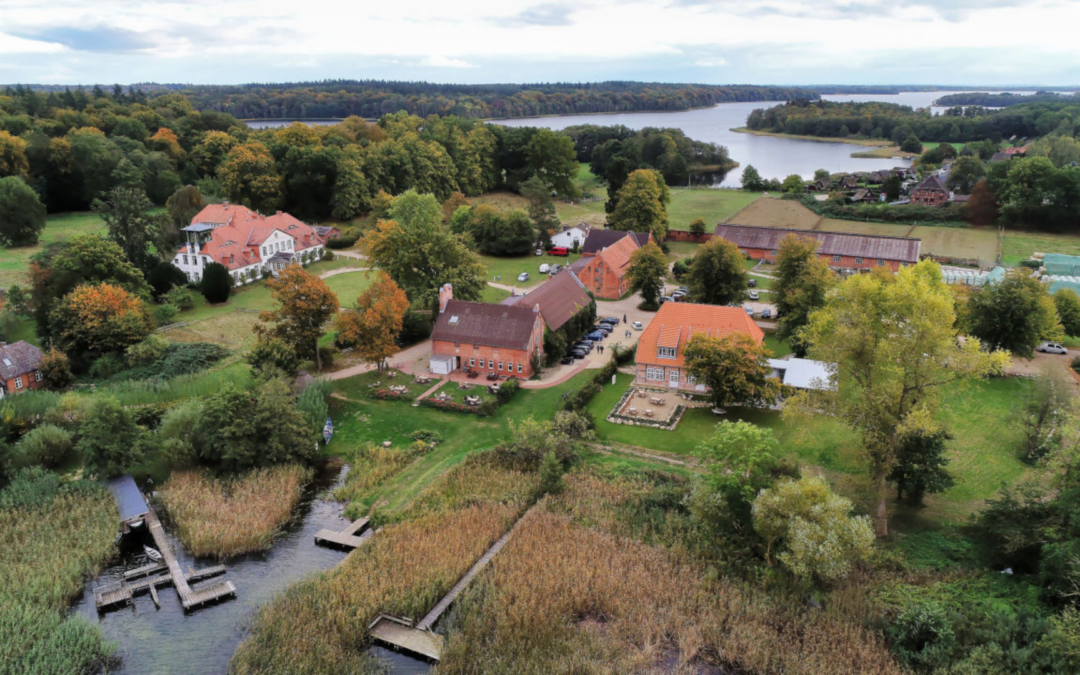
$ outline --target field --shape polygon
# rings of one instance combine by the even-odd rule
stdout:
[[[357,299],[374,281],[374,275],[368,272],[358,271],[354,272],[345,272],[328,277],[324,281],[338,297],[339,303],[342,307],[354,307]]]
[[[732,224],[752,226],[808,230],[815,229],[821,220],[819,216],[797,202],[791,200],[775,199],[758,199],[726,221]]]
[[[669,230],[689,230],[691,222],[698,218],[704,219],[707,231],[712,231],[718,223],[725,221],[738,212],[761,198],[761,193],[730,189],[703,188],[687,189],[680,188],[671,190],[672,199],[667,208],[669,219]]]
[[[998,242],[997,230],[985,229],[926,226],[914,226],[829,219],[823,219],[818,229],[823,231],[850,232],[863,234],[908,237],[918,238],[922,240],[921,250],[922,254],[931,254],[959,258],[978,258],[983,266],[991,266],[996,263]]]
[[[517,257],[498,257],[481,255],[480,259],[488,268],[487,281],[524,289],[533,288],[546,280],[547,275],[539,272],[539,265],[556,263],[566,266],[581,258],[581,254],[572,254],[566,257],[552,256],[546,254],[541,256],[529,255]],[[525,282],[516,281],[520,272],[528,272],[530,276],[529,280]],[[500,280],[496,281],[496,276],[501,276]]]
[[[0,249],[0,287],[7,288],[14,284],[25,284],[30,257],[43,250],[47,244],[62,241],[74,235],[84,233],[104,233],[105,229],[104,224],[97,215],[92,213],[79,212],[58,214],[48,216],[45,229],[41,233],[39,244],[35,246]]]
[[[1080,236],[1030,232],[1005,229],[1002,245],[1002,252],[1003,264],[1011,266],[1018,265],[1022,260],[1030,258],[1034,252],[1053,253],[1060,253],[1070,255],[1080,255]]]

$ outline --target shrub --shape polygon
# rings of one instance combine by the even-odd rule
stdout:
[[[687,259],[683,258],[676,261],[672,266],[672,272],[676,281],[681,281],[689,271],[690,265]]]
[[[128,411],[120,405],[114,397],[99,397],[91,406],[79,428],[79,440],[76,446],[83,456],[87,474],[108,477],[121,473],[137,461],[141,454],[139,444],[141,432]]]
[[[892,650],[902,662],[911,667],[928,670],[947,663],[955,643],[955,635],[945,608],[936,602],[923,600],[915,602],[906,607],[889,625],[886,632],[893,642]]]
[[[539,489],[541,494],[559,494],[565,489],[565,485],[563,481],[564,468],[562,464],[558,459],[554,451],[549,451],[542,459],[540,467],[540,480]]]
[[[119,354],[111,353],[103,356],[96,360],[91,366],[88,372],[89,376],[94,379],[107,379],[124,370],[125,366],[124,360]]]
[[[66,354],[55,347],[51,347],[43,356],[39,364],[39,370],[42,374],[46,383],[53,388],[59,389],[68,387],[74,380],[74,375],[71,370],[70,361]]]
[[[429,444],[435,443],[439,443],[443,441],[443,436],[437,431],[429,429],[417,429],[406,436],[412,440],[422,441]]]
[[[293,347],[276,338],[258,340],[255,345],[249,353],[246,359],[255,375],[262,375],[268,372],[278,371],[288,376],[295,375],[299,366],[299,359]]]
[[[303,412],[314,429],[321,430],[329,414],[329,410],[326,400],[330,390],[329,383],[324,380],[316,380],[308,385],[300,394],[297,401],[298,408]]]
[[[333,261],[336,257],[333,251],[328,248],[322,250],[321,260],[326,261]],[[312,256],[312,260],[320,259],[314,253]]]
[[[159,326],[165,326],[171,324],[179,312],[179,308],[177,306],[170,303],[165,303],[155,308],[154,313],[154,318]]]
[[[169,342],[163,338],[157,335],[149,335],[142,341],[129,347],[126,351],[126,360],[129,366],[138,366],[150,364],[163,358],[170,347]]]
[[[24,466],[30,466],[39,465],[47,467],[52,467],[59,463],[71,450],[74,445],[73,436],[69,431],[54,425],[45,424],[32,430],[21,438],[16,448],[18,463]]]
[[[170,262],[166,261],[160,261],[151,268],[146,275],[146,281],[151,285],[154,299],[160,299],[176,287],[182,288],[187,285],[188,279],[185,273]]]
[[[162,301],[166,303],[175,305],[181,310],[188,310],[194,307],[195,297],[191,289],[184,286],[175,286],[162,296]]]
[[[1027,259],[1020,261],[1020,266],[1031,269],[1038,269],[1042,267],[1043,263],[1039,260]]]
[[[377,400],[402,401],[412,400],[414,397],[407,391],[402,393],[392,392],[387,389],[374,389],[369,391],[369,396]],[[423,404],[428,399],[424,399],[420,401]],[[430,407],[437,407],[435,406],[427,406]]]
[[[227,302],[233,286],[233,280],[227,269],[219,263],[210,263],[204,269],[203,276],[199,286],[200,291],[209,303],[214,304]]]
[[[496,395],[499,405],[506,405],[520,389],[520,382],[515,379],[509,379],[502,383],[499,387]]]

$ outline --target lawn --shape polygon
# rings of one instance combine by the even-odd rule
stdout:
[[[791,200],[771,198],[772,199],[759,199],[725,221],[737,225],[808,230],[817,229],[822,218],[798,202]]]
[[[336,381],[333,391],[352,400],[330,399],[331,414],[335,422],[336,434],[326,450],[331,454],[339,455],[361,443],[390,441],[396,445],[408,444],[407,434],[420,429],[429,429],[439,432],[445,440],[401,473],[384,483],[364,500],[365,508],[375,504],[393,513],[400,512],[422,489],[474,451],[491,447],[508,434],[510,422],[523,420],[530,416],[540,419],[551,419],[560,404],[562,394],[585,384],[594,373],[585,372],[558,386],[539,390],[522,390],[506,405],[502,407],[492,417],[484,418],[469,414],[446,412],[393,401],[377,401],[356,396],[364,382],[360,377]]]
[[[1002,245],[1002,256],[1004,264],[1010,266],[1018,265],[1022,260],[1029,259],[1034,252],[1051,253],[1058,253],[1070,255],[1080,255],[1080,236],[1031,232],[1005,229]]]
[[[775,333],[769,333],[765,335],[764,343],[765,347],[771,352],[773,358],[781,358],[793,352],[790,346],[785,340],[778,338]]]
[[[0,249],[0,287],[7,288],[14,284],[25,284],[30,257],[39,252],[49,243],[62,241],[76,234],[89,233],[103,234],[105,230],[104,224],[96,214],[85,212],[77,212],[51,215],[47,217],[46,225],[41,234],[39,244],[34,246]]]
[[[360,294],[370,287],[374,280],[374,275],[369,272],[359,271],[342,273],[326,278],[325,282],[338,297],[339,303],[342,307],[355,307],[356,301]]]
[[[546,280],[546,275],[539,272],[539,265],[544,264],[552,264],[556,263],[566,266],[581,258],[581,254],[571,254],[567,257],[551,256],[546,254],[541,256],[529,255],[517,257],[500,257],[481,255],[480,259],[488,267],[487,281],[520,288],[532,288]],[[530,279],[526,282],[518,282],[517,277],[522,272],[530,273]],[[496,280],[497,276],[501,276],[501,280]]]
[[[334,394],[355,401],[367,400],[372,389],[388,387],[392,385],[408,387],[410,398],[418,397],[435,385],[437,381],[427,384],[415,383],[412,377],[393,369],[387,369],[381,377],[377,371],[372,371],[364,373],[338,381],[334,387]],[[411,402],[399,402],[402,406],[411,405]]]
[[[488,285],[485,288],[481,298],[481,302],[492,304],[496,304],[509,297],[510,295],[510,291],[492,286]]]
[[[991,381],[950,388],[944,398],[947,408],[940,418],[954,438],[948,444],[949,469],[957,480],[955,486],[943,494],[928,496],[925,517],[962,518],[978,509],[983,501],[995,495],[1002,485],[1012,484],[1032,470],[1019,460],[1017,450],[1022,433],[1015,421],[1016,402],[1032,384],[1022,378],[999,378]],[[819,467],[852,498],[863,499],[869,494],[866,467],[858,434],[832,418],[817,417],[794,423],[785,423],[777,411],[734,409],[721,419],[733,421],[741,419],[772,429],[785,453],[800,464]],[[690,454],[696,446],[709,437],[720,419],[705,408],[687,410],[675,431],[611,424],[605,418],[633,380],[631,375],[619,374],[617,386],[608,386],[590,402],[588,410],[596,418],[598,436],[605,441],[637,446],[668,453]],[[780,343],[772,336],[767,336],[767,346],[779,353]]]
[[[669,228],[673,230],[689,230],[691,222],[699,217],[705,220],[707,231],[712,231],[718,223],[725,221],[741,210],[760,199],[761,193],[733,189],[695,188],[688,189],[680,188],[671,191],[672,199],[667,208],[669,219]]]

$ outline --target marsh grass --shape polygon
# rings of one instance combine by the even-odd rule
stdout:
[[[184,546],[193,555],[229,556],[271,548],[275,536],[289,519],[302,498],[304,486],[312,479],[311,469],[297,465],[282,465],[253,471],[231,478],[215,478],[204,470],[191,470],[174,473],[160,491],[161,498]]]
[[[97,573],[115,550],[113,544],[118,515],[108,492],[99,485],[82,481],[61,487],[55,475],[42,472],[41,477],[17,496],[5,491],[0,509],[0,674],[53,673],[84,673],[98,671],[115,647],[103,639],[99,628],[80,617],[65,617],[69,601],[81,592],[87,578]]]
[[[425,444],[412,443],[404,447],[394,447],[388,448],[368,442],[348,451],[342,458],[350,465],[343,485],[334,491],[333,498],[339,501],[348,502],[345,513],[346,518],[355,519],[363,516],[364,504],[360,501],[391,477],[397,474],[426,452],[428,448]]]

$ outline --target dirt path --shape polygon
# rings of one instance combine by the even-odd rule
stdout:
[[[325,272],[319,275],[319,278],[324,279],[345,273],[370,271],[371,268],[363,267],[345,267]]]
[[[589,445],[595,450],[603,454],[614,455],[629,455],[643,459],[687,468],[693,470],[702,470],[701,464],[694,458],[679,459],[659,454],[640,447],[622,444],[606,445],[597,443]]]

